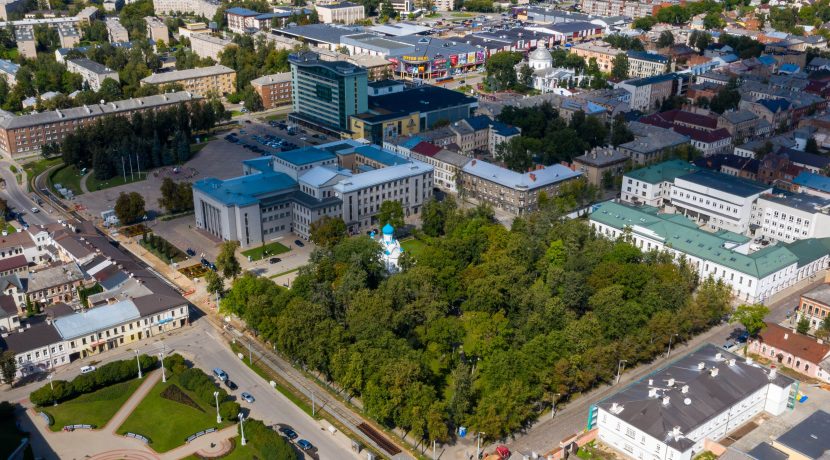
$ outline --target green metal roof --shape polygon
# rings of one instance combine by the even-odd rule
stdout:
[[[667,181],[672,181],[677,177],[692,173],[701,169],[690,163],[680,160],[675,159],[631,171],[624,175],[643,182],[654,184]]]
[[[800,257],[784,246],[771,246],[747,255],[729,249],[749,240],[739,235],[729,232],[711,233],[701,230],[690,220],[680,215],[653,214],[642,211],[638,208],[613,202],[604,202],[591,215],[591,219],[621,230],[627,227],[640,226],[644,231],[631,229],[633,231],[660,240],[667,246],[691,256],[710,261],[756,278],[762,278],[800,261]],[[830,248],[830,240],[826,243]]]
[[[810,239],[800,240],[787,244],[786,246],[798,259],[798,266],[801,267],[810,263],[830,253],[830,238],[814,238]]]

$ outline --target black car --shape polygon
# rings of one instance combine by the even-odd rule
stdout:
[[[300,240],[295,240],[295,245],[297,245],[299,247],[304,247],[304,243]]]
[[[186,250],[186,254],[190,257],[192,257],[196,255],[196,252],[191,248],[187,248]]]
[[[274,258],[270,258],[269,261],[270,264],[275,264],[281,262],[281,259],[276,257],[272,257]]]
[[[295,431],[290,428],[286,427],[279,428],[279,432],[283,434],[284,436],[290,440],[295,440],[298,436],[298,435]]]
[[[213,263],[209,263],[208,267],[215,272],[217,271],[217,268],[215,264]]]
[[[206,259],[205,258],[201,258],[200,261],[201,265],[205,266],[203,267],[208,267],[210,266],[210,262]]]
[[[245,123],[246,123],[250,124],[251,122],[251,120],[247,120],[246,118]]]
[[[232,391],[237,389],[238,387],[234,382],[230,380],[226,380],[224,383]]]

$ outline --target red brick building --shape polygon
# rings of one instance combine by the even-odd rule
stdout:
[[[289,71],[284,73],[268,75],[252,80],[251,84],[255,91],[259,94],[263,104],[264,109],[269,109],[292,104],[291,74]]]

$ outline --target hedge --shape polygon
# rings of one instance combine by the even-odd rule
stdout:
[[[32,392],[29,398],[31,402],[37,406],[42,406],[50,404],[54,401],[60,402],[67,401],[86,393],[90,393],[104,387],[125,381],[135,377],[137,373],[135,360],[130,359],[126,360],[116,361],[99,367],[96,371],[78,376],[70,382],[62,380],[54,380],[51,386],[47,384]],[[158,366],[158,360],[155,356],[139,355],[139,363],[143,373]]]

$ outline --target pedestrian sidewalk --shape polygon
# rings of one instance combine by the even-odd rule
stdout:
[[[143,399],[158,382],[161,377],[161,372],[157,371],[152,372],[144,375],[144,381],[128,400],[124,403],[118,411],[102,429],[114,434],[117,430],[129,416]]]

